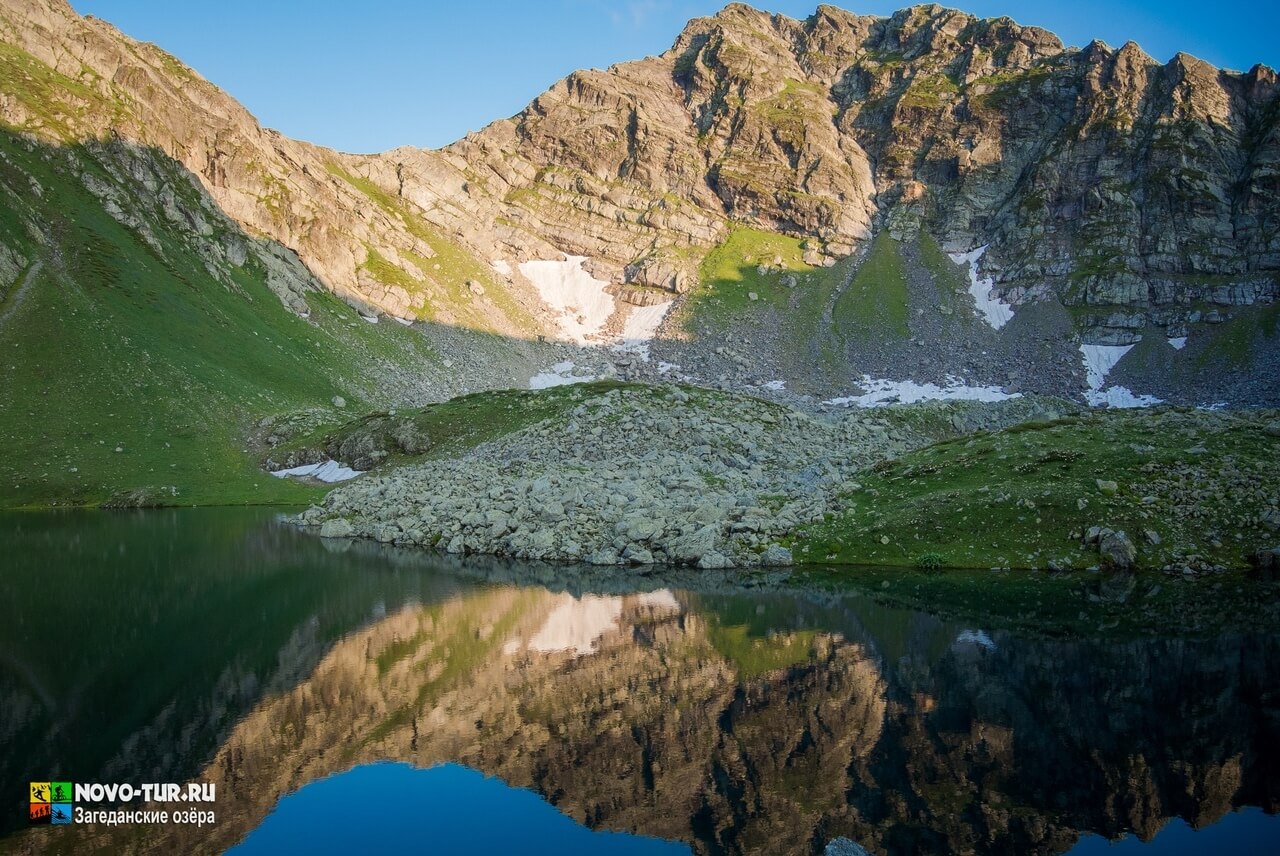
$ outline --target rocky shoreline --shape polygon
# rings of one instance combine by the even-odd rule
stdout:
[[[603,393],[579,392],[580,401],[564,419],[550,419],[480,445],[459,456],[405,466],[342,486],[296,519],[327,537],[364,537],[387,543],[434,548],[453,554],[490,554],[524,559],[604,565],[683,565],[706,569],[791,565],[794,558],[782,542],[800,526],[819,521],[830,511],[835,494],[851,489],[857,473],[876,463],[943,438],[979,430],[991,430],[1033,419],[1052,419],[1074,408],[1065,401],[1030,397],[996,403],[946,402],[835,414],[813,414],[746,396],[684,387],[623,386]]]

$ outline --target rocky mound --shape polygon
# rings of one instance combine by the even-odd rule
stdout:
[[[453,553],[490,553],[521,558],[605,564],[685,564],[705,568],[791,564],[791,553],[778,543],[797,527],[821,519],[837,493],[845,491],[856,473],[869,465],[944,436],[1054,416],[1070,406],[1051,399],[1017,399],[996,404],[957,402],[819,416],[741,395],[672,387],[625,386],[598,394],[582,389],[579,403],[565,417],[549,419],[477,447],[457,457],[409,466],[339,488],[299,518],[327,536],[363,536],[387,542],[435,547]]]

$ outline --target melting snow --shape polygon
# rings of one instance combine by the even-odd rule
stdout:
[[[614,298],[604,290],[608,283],[593,278],[583,267],[586,256],[570,256],[564,261],[541,260],[521,263],[518,268],[535,286],[543,300],[559,314],[558,322],[564,335],[571,340],[583,345],[596,338],[614,309]]]
[[[563,361],[553,365],[548,370],[538,373],[529,380],[529,389],[534,390],[546,389],[557,386],[586,382],[596,380],[595,376],[590,374],[574,375],[575,363],[571,361]]]
[[[966,253],[958,253],[948,254],[952,260],[958,264],[969,264],[969,292],[974,298],[978,314],[994,329],[1000,329],[1013,317],[1014,311],[1013,306],[1000,300],[994,293],[994,282],[992,278],[979,278],[978,267],[979,261],[988,247],[983,246]]]
[[[1180,350],[1184,348],[1189,337],[1184,336],[1182,337],[1168,338],[1168,344],[1176,350]]]
[[[270,473],[279,478],[291,476],[307,476],[328,483],[340,482],[351,479],[363,474],[363,471],[357,471],[333,460],[328,460],[322,463],[306,465],[272,472]]]
[[[650,344],[673,302],[668,301],[648,306],[639,306],[633,307],[624,324],[619,343],[613,347],[615,351],[639,354],[646,363],[650,360]]]
[[[622,597],[585,595],[580,600],[564,594],[560,602],[528,644],[530,650],[547,653],[568,651],[579,657],[594,652],[597,640],[618,625],[623,606]]]
[[[505,277],[511,276],[512,272],[510,264],[504,259],[495,259],[491,261],[491,265],[494,270]]]
[[[397,316],[390,316],[397,322],[405,326],[410,326],[413,324],[413,320],[411,319],[402,318]]]
[[[368,316],[361,314],[360,317],[364,320],[372,324],[378,324],[378,316]]]
[[[972,386],[953,376],[948,376],[945,387],[930,383],[919,384],[913,381],[896,381],[872,378],[864,374],[861,385],[868,391],[862,395],[827,399],[824,404],[843,406],[876,407],[896,403],[914,403],[927,400],[968,400],[992,402],[1022,397],[1020,393],[1007,393],[995,386]]]
[[[664,375],[675,369],[679,369],[680,365],[667,362],[660,362],[657,365],[657,373]]]
[[[1138,395],[1125,387],[1116,385],[1107,387],[1104,381],[1107,375],[1127,352],[1132,349],[1133,345],[1097,345],[1083,344],[1079,347],[1083,357],[1088,387],[1086,398],[1090,405],[1117,408],[1131,408],[1146,407],[1161,403],[1162,399],[1147,395]]]
[[[763,388],[775,391],[781,391],[785,389],[786,383],[784,380],[772,380],[762,384]]]

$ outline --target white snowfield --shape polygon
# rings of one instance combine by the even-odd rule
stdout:
[[[621,597],[584,595],[580,600],[566,594],[528,644],[529,650],[546,653],[570,652],[576,656],[582,656],[593,652],[600,637],[617,627],[623,606]]]
[[[1146,407],[1162,403],[1162,399],[1147,395],[1137,395],[1127,388],[1119,385],[1107,386],[1105,378],[1127,352],[1132,349],[1133,345],[1095,345],[1083,344],[1079,347],[1083,357],[1088,387],[1086,398],[1090,405],[1117,408],[1133,408]]]
[[[995,386],[976,386],[965,384],[962,379],[949,375],[944,386],[928,383],[921,384],[910,380],[900,381],[873,378],[864,374],[861,385],[868,391],[862,395],[841,397],[827,400],[822,403],[835,406],[879,407],[897,403],[909,404],[929,400],[965,400],[995,402],[1021,397],[1021,393],[1007,393]]]
[[[1012,319],[1014,312],[1013,306],[1000,300],[994,293],[994,280],[990,278],[979,278],[978,268],[980,259],[988,248],[984,245],[966,253],[953,253],[947,255],[957,264],[968,264],[969,293],[973,296],[978,314],[993,328],[998,330]]]
[[[614,298],[604,290],[608,283],[594,278],[583,268],[584,256],[570,256],[564,261],[532,261],[521,263],[518,268],[534,285],[545,303],[559,314],[557,321],[564,336],[580,345],[597,343],[600,331],[615,308]]]
[[[328,460],[321,463],[307,465],[270,472],[274,477],[283,478],[290,476],[310,477],[326,483],[333,483],[349,480],[363,474],[363,471],[358,471],[332,460]]]
[[[512,269],[509,263],[504,259],[495,259],[491,261],[491,266],[496,272],[505,277],[509,277],[512,273]]]
[[[632,308],[624,323],[620,341],[612,347],[616,352],[637,354],[647,363],[650,358],[650,344],[672,304],[672,300],[648,306],[637,306]]]
[[[1169,345],[1176,350],[1182,350],[1186,345],[1188,337],[1185,336],[1181,337],[1173,337],[1167,339]]]
[[[624,598],[616,595],[587,595],[577,598],[569,594],[563,594],[558,597],[556,605],[537,632],[526,643],[517,637],[507,641],[503,647],[504,653],[513,654],[523,649],[541,653],[571,653],[575,658],[596,652],[601,637],[619,628],[624,605]],[[662,589],[634,596],[633,604],[656,612],[679,612],[683,608],[670,590]]]
[[[629,307],[620,335],[611,341],[604,335],[603,328],[617,307],[616,299],[604,289],[610,284],[594,278],[584,268],[585,256],[569,256],[564,260],[538,260],[520,263],[520,272],[532,282],[543,300],[557,315],[557,323],[564,338],[581,346],[609,346],[617,353],[638,355],[644,362],[650,361],[650,345],[673,303],[668,301],[648,306]],[[535,375],[528,384],[532,390],[596,379],[590,376],[573,376],[561,363]],[[491,263],[501,273],[500,259]]]
[[[529,389],[536,390],[591,381],[597,378],[591,374],[573,374],[576,367],[574,361],[563,361],[553,365],[547,370],[534,375],[529,382]]]

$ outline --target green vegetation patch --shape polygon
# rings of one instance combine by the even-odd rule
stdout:
[[[683,309],[684,325],[693,332],[703,323],[717,329],[734,320],[769,307],[786,307],[791,292],[782,281],[785,276],[796,277],[816,270],[803,261],[804,248],[802,239],[735,224],[724,242],[710,251],[704,258],[699,271],[699,282],[689,294]],[[750,299],[753,292],[757,300]]]
[[[95,73],[86,68],[80,79],[70,77],[59,72],[14,45],[0,43],[0,75],[5,93],[16,98],[34,119],[23,130],[40,131],[66,140],[82,129],[82,120],[93,114],[109,113],[113,122],[124,123],[132,113],[132,105],[127,96],[113,85],[104,83]],[[110,94],[103,94],[97,87],[106,88]]]
[[[899,567],[1030,568],[1085,569],[1103,564],[1097,549],[1082,545],[1082,535],[1093,525],[1124,531],[1136,546],[1138,569],[1244,567],[1248,555],[1278,540],[1264,520],[1276,504],[1274,463],[1280,440],[1264,431],[1265,417],[1165,410],[1146,412],[1099,412],[941,442],[867,470],[829,518],[802,531],[795,544],[797,557],[809,561]]]
[[[834,331],[851,343],[864,342],[888,336],[908,339],[909,294],[901,243],[890,236],[887,231],[881,231],[874,239],[868,253],[855,272],[849,285],[836,300],[833,311]]]
[[[474,393],[418,408],[376,412],[342,423],[329,422],[272,449],[271,457],[277,461],[292,452],[310,450],[360,466],[368,466],[356,459],[356,455],[373,455],[376,465],[396,465],[426,458],[455,457],[478,445],[551,418],[562,417],[578,405],[625,385],[616,381],[599,381],[589,383],[560,386],[544,390],[499,390]]]

